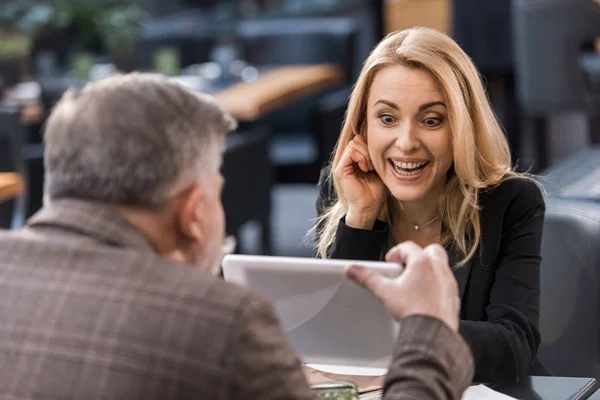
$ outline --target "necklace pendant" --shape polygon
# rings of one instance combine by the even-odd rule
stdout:
[[[420,227],[419,225],[415,225],[414,228],[415,231],[417,231],[421,228]]]

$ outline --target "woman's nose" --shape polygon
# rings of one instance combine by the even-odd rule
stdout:
[[[420,142],[418,138],[416,133],[416,129],[410,124],[404,124],[398,127],[397,136],[395,144],[403,153],[409,153],[416,150],[420,147]]]

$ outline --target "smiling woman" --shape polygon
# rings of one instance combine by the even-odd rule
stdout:
[[[453,162],[452,147],[452,136],[447,119],[447,113],[444,95],[432,74],[422,69],[410,68],[400,65],[392,65],[383,68],[373,79],[367,102],[367,125],[365,133],[368,141],[368,151],[375,171],[396,201],[389,204],[393,207],[402,205],[402,209],[394,209],[394,214],[402,217],[410,224],[398,224],[395,236],[404,237],[403,229],[412,229],[413,226],[424,227],[426,222],[435,218],[438,223],[427,228],[437,237],[420,236],[413,238],[419,244],[426,245],[430,242],[439,242],[440,223],[438,202],[444,191],[447,175]]]
[[[498,385],[515,383],[528,374],[542,374],[546,371],[536,359],[538,345],[540,243],[545,206],[540,190],[531,177],[519,174],[512,168],[508,143],[492,111],[476,68],[468,57],[452,39],[432,29],[416,28],[391,34],[378,44],[366,61],[351,96],[345,121],[331,164],[322,170],[318,203],[317,250],[321,257],[367,260],[380,260],[393,245],[409,240],[423,247],[440,242],[446,249],[458,283],[462,302],[460,331],[472,347],[476,363],[476,381]]]

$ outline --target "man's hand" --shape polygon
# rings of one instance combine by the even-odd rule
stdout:
[[[454,332],[458,329],[460,302],[457,283],[448,264],[448,256],[442,246],[436,244],[427,246],[424,250],[413,242],[403,242],[390,250],[386,256],[386,261],[403,264],[405,268],[399,277],[391,279],[359,265],[351,266],[347,271],[348,277],[368,290],[381,300],[390,314],[398,320],[413,315],[427,315],[438,319],[446,323]]]

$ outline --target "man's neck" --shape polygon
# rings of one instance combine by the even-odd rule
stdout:
[[[172,235],[169,235],[169,231],[165,223],[165,218],[157,212],[124,206],[112,206],[120,215],[143,234],[154,249],[157,254],[169,254],[174,246],[174,242],[170,239]]]

